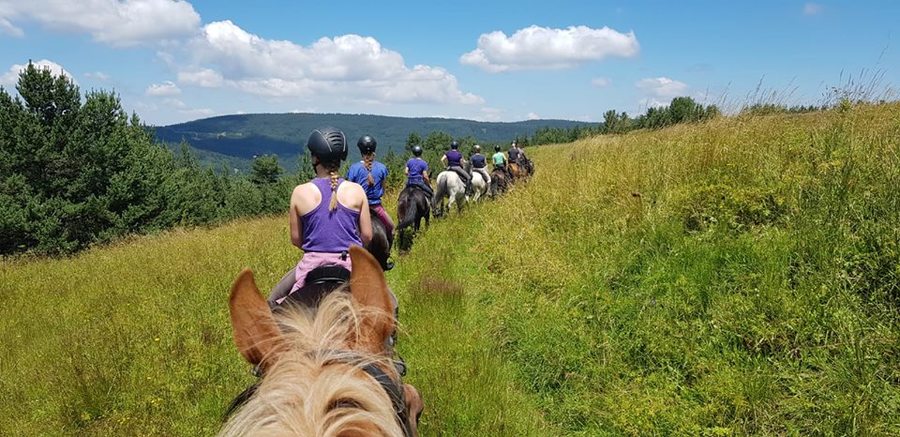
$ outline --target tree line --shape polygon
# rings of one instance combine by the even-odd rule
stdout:
[[[291,190],[302,174],[284,176],[273,157],[257,158],[249,175],[236,175],[229,169],[214,169],[200,165],[196,157],[183,144],[180,153],[154,142],[151,132],[134,113],[130,117],[123,109],[117,94],[105,91],[92,91],[82,94],[78,86],[69,78],[29,64],[19,75],[15,97],[0,86],[0,256],[29,251],[45,254],[71,253],[95,243],[106,242],[127,234],[152,232],[177,226],[209,224],[242,216],[282,211]]]

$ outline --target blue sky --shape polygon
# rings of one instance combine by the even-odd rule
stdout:
[[[0,0],[0,85],[12,89],[17,70],[30,59],[67,73],[84,89],[115,89],[127,109],[136,111],[147,123],[166,124],[222,114],[289,111],[363,113],[408,116],[440,116],[496,121],[513,121],[539,117],[597,121],[608,108],[636,114],[681,94],[731,109],[751,100],[757,86],[782,103],[821,103],[826,89],[852,77],[882,75],[885,88],[900,80],[900,1],[765,1],[743,2],[719,1],[554,1],[354,2],[162,0]]]

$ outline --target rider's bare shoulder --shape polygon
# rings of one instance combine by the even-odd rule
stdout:
[[[322,198],[321,194],[316,186],[310,182],[308,182],[295,187],[292,193],[291,200],[291,206],[295,209],[302,215],[312,211],[320,203]]]
[[[367,197],[365,192],[361,185],[346,180],[338,189],[337,193],[339,202],[344,205],[355,210],[360,210],[367,202]]]

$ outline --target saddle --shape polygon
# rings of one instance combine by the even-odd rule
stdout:
[[[308,273],[303,287],[290,294],[279,304],[272,308],[273,313],[282,312],[294,305],[300,305],[315,309],[322,300],[330,293],[338,290],[350,280],[350,271],[340,266],[328,265],[315,268]],[[400,375],[405,376],[407,369],[405,362],[398,354],[394,363]],[[392,350],[396,341],[396,331],[388,339]],[[395,318],[399,316],[395,307]],[[347,292],[348,288],[340,291]]]
[[[349,281],[350,277],[350,272],[341,266],[329,265],[315,268],[307,274],[304,286],[295,292],[288,295],[281,304],[276,306],[272,311],[278,311],[282,310],[290,305],[300,305],[312,308],[316,308],[321,300],[330,293]]]

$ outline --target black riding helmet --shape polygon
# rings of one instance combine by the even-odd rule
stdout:
[[[459,147],[459,143],[455,140],[450,143],[450,148],[453,150],[457,150]]]
[[[418,157],[422,155],[423,151],[423,149],[419,146],[418,145],[413,147],[412,151],[414,155],[414,156]]]
[[[308,139],[307,143],[307,147],[311,154],[326,162],[341,161],[347,159],[348,149],[344,133],[336,128],[328,127],[313,130]]]
[[[370,135],[365,135],[360,137],[357,143],[359,149],[361,154],[364,155],[375,152],[377,145],[375,138]]]

